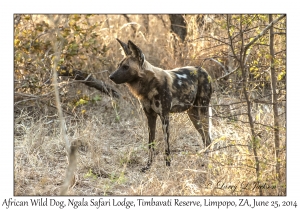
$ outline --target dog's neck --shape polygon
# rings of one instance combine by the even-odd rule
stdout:
[[[161,71],[164,70],[158,67],[153,66],[152,64],[145,60],[143,65],[142,68],[143,70],[155,72],[156,71]]]
[[[158,83],[156,76],[158,74],[163,71],[162,69],[154,66],[147,61],[145,60],[143,65],[138,79],[132,82],[128,83],[127,84],[130,90],[137,98],[142,99],[145,94],[144,93],[148,91],[148,87],[145,86],[145,85],[150,83],[150,81],[152,82],[156,82]]]

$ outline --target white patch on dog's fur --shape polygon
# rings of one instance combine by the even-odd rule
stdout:
[[[178,80],[178,84],[181,86],[182,85],[182,81],[180,80]]]
[[[187,76],[186,74],[180,75],[181,74],[176,74],[179,79],[184,78],[185,78],[186,80]]]
[[[167,125],[165,124],[162,125],[163,129],[164,139],[166,142],[167,138]]]

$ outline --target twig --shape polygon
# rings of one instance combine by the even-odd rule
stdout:
[[[218,78],[217,77],[217,81],[218,81],[226,77],[227,77],[232,74],[238,70],[239,70],[239,65],[237,68],[226,74]]]
[[[15,106],[23,102],[33,100],[37,100],[43,97],[49,96],[49,95],[53,94],[52,92],[42,95],[38,96],[30,94],[22,93],[18,92],[14,92],[14,94],[19,95],[24,97],[28,97],[28,99],[21,100],[16,102],[15,104],[14,102],[14,106]]]
[[[248,145],[238,144],[235,144],[231,145],[227,145],[223,147],[219,147],[216,149],[210,150],[206,150],[207,154],[208,153],[220,150],[225,149],[229,147],[241,146],[248,147]]]
[[[210,60],[213,61],[218,64],[222,67],[225,73],[229,73],[228,72],[225,66],[221,63],[215,59],[213,58],[207,58],[203,60],[202,65],[206,60]]]

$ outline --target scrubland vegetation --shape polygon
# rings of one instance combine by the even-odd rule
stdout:
[[[14,195],[60,195],[65,179],[69,179],[66,194],[71,195],[286,195],[286,18],[281,15],[271,15],[256,14],[246,15],[182,15],[178,16],[166,15],[27,15],[15,14],[14,20]],[[155,158],[150,170],[142,174],[141,169],[146,164],[148,151],[148,133],[146,119],[138,100],[134,98],[125,85],[114,85],[108,78],[109,74],[116,69],[118,63],[124,57],[115,37],[125,42],[130,39],[142,49],[148,61],[154,65],[166,69],[190,65],[201,66],[207,70],[211,76],[214,90],[211,101],[212,113],[212,124],[211,133],[213,140],[211,148],[205,148],[199,135],[185,113],[172,114],[170,124],[171,166],[166,168],[164,158],[164,145],[160,120],[157,121],[157,135],[155,143]],[[90,78],[95,78],[102,86],[102,90],[88,86],[86,82]],[[76,165],[70,177],[65,175],[69,163]],[[60,101],[58,105],[55,99],[55,79],[59,80],[57,87]],[[85,73],[86,78],[77,80],[75,70]],[[74,146],[73,160],[66,142]],[[58,113],[58,107],[62,108],[62,117]],[[111,91],[115,91],[119,97],[114,96]],[[273,26],[268,24],[274,20]],[[65,123],[61,126],[62,118]]]

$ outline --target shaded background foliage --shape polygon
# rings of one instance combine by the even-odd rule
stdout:
[[[61,47],[60,65],[79,70],[96,75],[98,79],[107,80],[107,75],[114,70],[120,56],[115,38],[119,37],[123,40],[132,39],[143,47],[149,61],[158,66],[168,69],[185,65],[203,65],[215,79],[220,77],[233,70],[237,65],[231,50],[238,52],[241,42],[239,35],[239,15],[231,15],[231,22],[229,26],[225,15],[119,15],[115,17],[111,15],[66,15],[61,17],[59,24],[59,33],[55,36]],[[54,56],[49,35],[54,28],[45,15],[15,15],[15,37],[14,41],[15,55],[15,89],[23,92],[40,93],[47,87],[51,73],[51,60]],[[268,48],[269,44],[268,36],[262,36],[249,50],[247,67],[249,82],[254,83],[248,87],[264,91],[270,90],[269,62],[271,58]],[[282,85],[281,91],[285,89],[286,61],[286,48],[285,23],[283,22],[275,27],[275,34],[276,38],[275,45],[275,60],[277,76]],[[243,15],[244,33],[244,41],[250,41],[268,25],[268,15]],[[239,70],[230,77],[226,77],[221,81],[226,83],[223,88],[229,87],[236,90],[241,80],[241,71]],[[156,37],[152,37],[155,32],[154,24],[158,23],[164,28]],[[230,42],[227,32],[233,37]],[[212,58],[220,63],[208,59]],[[165,36],[161,36],[164,31]]]

